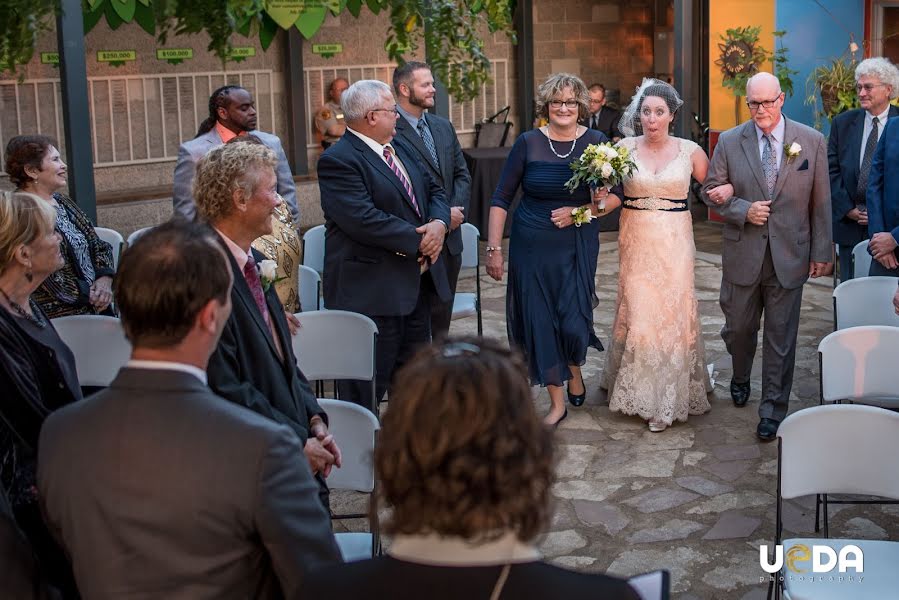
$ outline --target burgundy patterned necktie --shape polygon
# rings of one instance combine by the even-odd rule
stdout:
[[[393,157],[393,148],[389,145],[385,145],[383,153],[388,166],[400,181],[407,194],[410,199],[416,213],[420,218],[421,215],[417,201],[414,192],[410,183],[399,168]]]
[[[258,271],[257,270],[255,261],[251,253],[243,270],[244,277],[253,296],[255,302],[267,326],[271,328],[270,317],[265,300],[264,293]]]

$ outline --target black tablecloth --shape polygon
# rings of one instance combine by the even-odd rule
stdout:
[[[486,240],[491,198],[499,181],[504,164],[512,147],[501,147],[497,148],[474,148],[462,149],[472,180],[469,213],[466,220],[476,226],[481,233],[482,239]],[[512,218],[507,218],[505,228],[504,237],[508,237]],[[510,213],[515,207],[520,197],[520,190],[510,208]]]

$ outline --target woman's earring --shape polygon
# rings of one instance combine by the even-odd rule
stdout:
[[[25,271],[25,276],[28,282],[33,282],[33,272],[30,267]]]

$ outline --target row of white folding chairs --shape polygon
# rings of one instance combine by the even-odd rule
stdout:
[[[834,330],[865,325],[886,325],[899,327],[899,317],[896,313],[892,301],[897,288],[897,278],[886,276],[866,276],[845,281],[837,286],[833,292],[834,318]]]
[[[139,229],[131,233],[126,240],[119,232],[111,228],[99,227],[95,227],[95,231],[100,239],[110,244],[112,248],[113,258],[113,267],[117,268],[121,254],[126,246],[130,246],[142,235],[152,228],[150,227]]]
[[[464,222],[461,226],[463,246],[461,268],[466,269],[471,268],[475,269],[476,292],[456,292],[453,303],[452,320],[472,316],[477,316],[477,327],[478,335],[482,335],[483,330],[481,304],[479,248],[480,234],[476,226]],[[326,229],[324,225],[319,225],[308,230],[303,236],[303,265],[322,276],[324,269]],[[311,278],[310,274],[301,272],[301,277]],[[301,305],[304,305],[301,297]],[[300,286],[302,291],[302,280]]]

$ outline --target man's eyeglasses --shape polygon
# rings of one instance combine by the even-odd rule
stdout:
[[[569,100],[565,101],[557,100],[551,100],[549,103],[550,106],[555,109],[560,109],[563,105],[569,109],[574,109],[578,108],[579,104],[577,100]]]
[[[379,108],[370,110],[369,112],[391,112],[395,114],[398,114],[398,108],[399,107],[395,106],[391,108]]]
[[[746,103],[750,111],[757,111],[759,107],[763,107],[767,110],[773,108],[778,100],[780,99],[781,95],[779,95],[775,98],[770,100],[758,101],[747,101]]]
[[[863,91],[870,93],[875,88],[887,85],[882,83],[877,84],[873,84],[867,83],[869,84],[857,84],[856,89],[857,93],[861,93]]]

